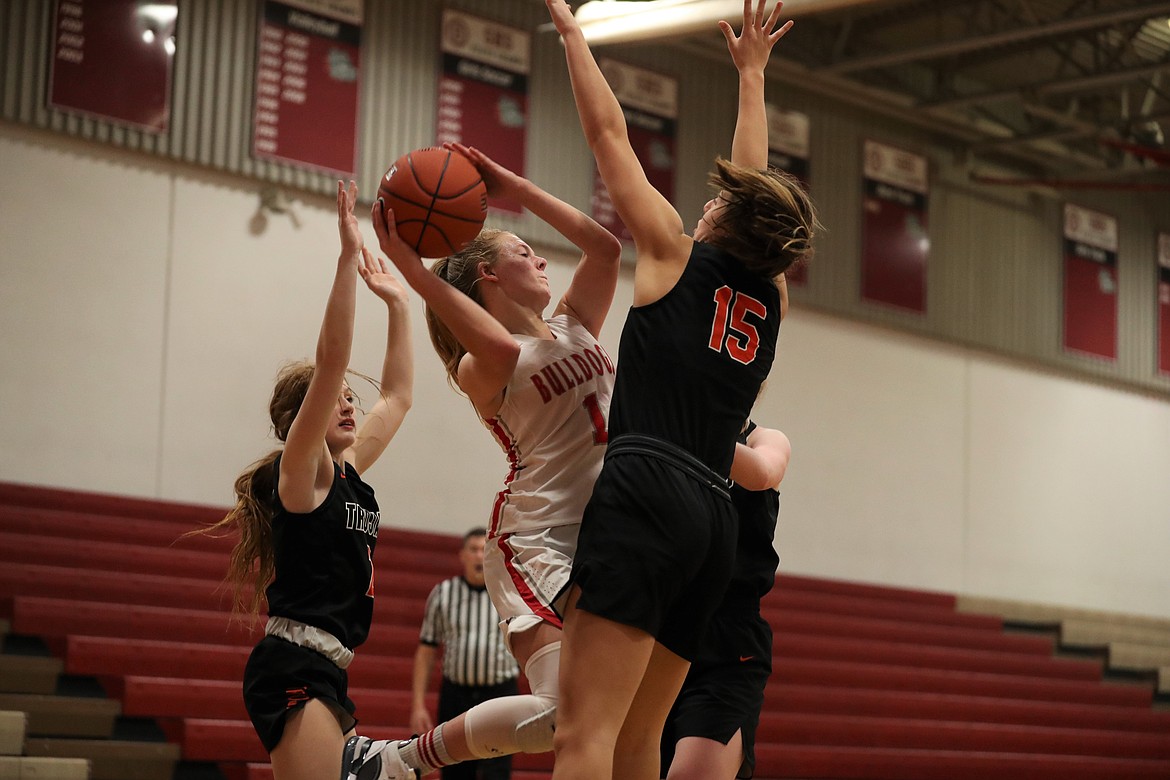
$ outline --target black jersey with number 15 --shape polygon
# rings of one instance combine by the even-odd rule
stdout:
[[[611,408],[609,432],[611,440],[625,433],[639,433],[672,442],[697,456],[718,474],[728,475],[737,437],[773,364],[780,322],[780,294],[774,282],[750,272],[736,258],[711,245],[695,242],[686,268],[673,289],[654,303],[631,308],[621,337],[617,375]]]

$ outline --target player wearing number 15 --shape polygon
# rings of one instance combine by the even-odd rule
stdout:
[[[460,252],[437,261],[428,272],[417,253],[397,235],[393,210],[376,202],[372,217],[381,245],[411,287],[424,299],[431,340],[446,368],[450,383],[468,397],[479,418],[505,453],[508,470],[490,511],[484,569],[487,591],[500,616],[506,644],[523,669],[533,693],[490,700],[416,738],[399,743],[351,741],[344,761],[349,777],[394,778],[395,750],[407,768],[425,774],[442,766],[474,758],[551,750],[558,681],[563,598],[575,552],[581,515],[601,466],[607,439],[605,422],[616,369],[597,340],[615,293],[621,253],[620,242],[594,220],[471,148],[451,143],[446,147],[466,156],[480,172],[490,194],[517,202],[557,231],[583,252],[570,284],[548,319],[543,315],[552,300],[544,259],[518,235],[486,228]]]
[[[617,212],[633,236],[636,250],[634,298],[621,338],[606,461],[584,515],[566,620],[554,780],[614,778],[645,780],[659,777],[659,739],[664,721],[731,574],[737,528],[726,479],[735,473],[736,438],[773,363],[784,300],[781,273],[811,253],[816,220],[810,199],[793,178],[769,168],[763,75],[773,46],[792,26],[779,23],[779,4],[767,15],[765,0],[744,0],[741,33],[725,21],[719,22],[739,77],[739,98],[730,161],[719,159],[709,179],[716,193],[690,236],[674,206],[651,186],[630,142],[622,108],[596,63],[577,20],[565,0],[545,0],[553,22],[561,36],[581,126]]]

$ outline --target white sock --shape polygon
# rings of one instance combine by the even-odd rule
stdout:
[[[419,770],[422,776],[446,766],[454,764],[459,762],[452,758],[445,747],[442,734],[444,724],[440,724],[429,732],[399,745],[399,753],[404,762],[411,768]]]

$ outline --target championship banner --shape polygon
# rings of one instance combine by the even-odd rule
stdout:
[[[1064,209],[1063,249],[1064,253],[1063,345],[1065,350],[1111,360],[1117,357],[1118,220],[1114,217],[1067,203]]]
[[[796,177],[807,191],[811,184],[809,156],[810,138],[810,122],[808,116],[799,112],[782,110],[768,102],[766,107],[768,127],[768,165],[782,170]],[[790,286],[803,286],[807,285],[808,267],[802,262],[789,268],[785,275],[787,282]]]
[[[1159,321],[1158,344],[1158,369],[1160,373],[1170,374],[1170,233],[1159,233],[1157,237],[1158,279],[1158,301]]]
[[[676,79],[604,58],[599,60],[599,66],[622,107],[632,147],[651,185],[669,201],[674,202],[676,164],[676,142],[678,111],[678,83]],[[592,217],[623,241],[632,241],[632,236],[618,216],[608,192],[595,166],[592,201]]]
[[[172,60],[175,52],[175,28],[178,11],[176,2],[141,3],[136,0],[57,0],[53,26],[47,105],[52,108],[85,114],[157,133],[166,132],[169,123]]]
[[[363,0],[263,0],[257,34],[257,53],[252,146],[253,156],[349,175],[356,171],[361,29],[363,14]]]
[[[478,149],[497,162],[521,176],[525,176],[526,142],[531,35],[524,30],[506,26],[453,10],[445,10],[442,17],[441,40],[442,69],[438,85],[437,143],[458,142]],[[489,207],[516,213],[522,212],[519,205],[507,200],[489,197]]]
[[[930,246],[927,215],[929,187],[929,165],[926,157],[866,139],[863,149],[863,215],[861,257],[861,295],[863,299],[921,313],[926,312],[926,272]]]

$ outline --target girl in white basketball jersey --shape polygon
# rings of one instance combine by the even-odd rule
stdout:
[[[488,590],[500,615],[508,646],[524,669],[533,694],[491,700],[417,738],[402,742],[350,739],[342,776],[396,778],[391,750],[420,775],[466,759],[552,750],[552,722],[557,699],[562,610],[582,513],[602,463],[607,438],[606,421],[615,367],[597,339],[615,293],[621,253],[620,241],[591,218],[469,147],[447,144],[477,165],[490,194],[518,202],[578,247],[583,253],[570,285],[546,320],[544,313],[552,299],[544,259],[516,234],[487,228],[466,248],[426,269],[419,256],[396,235],[393,211],[375,202],[372,218],[381,246],[411,286],[425,299],[431,340],[446,367],[450,383],[469,398],[483,424],[504,451],[509,470],[491,509],[485,569]]]

